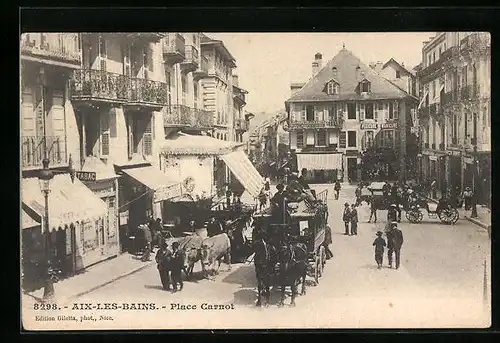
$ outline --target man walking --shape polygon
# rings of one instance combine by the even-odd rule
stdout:
[[[160,248],[157,253],[155,259],[157,263],[157,269],[158,269],[162,285],[164,290],[170,290],[170,285],[169,266],[171,258],[171,252],[167,248],[167,243],[165,242],[160,243]]]
[[[395,182],[391,188],[390,195],[391,200],[392,198],[392,202],[395,206],[395,209],[397,213],[397,221],[400,222],[401,220],[401,210],[399,204],[400,204],[398,192],[398,186]]]
[[[370,216],[368,222],[371,222],[372,218],[372,215],[374,218],[374,223],[378,222],[377,221],[377,206],[376,201],[374,196],[372,196],[370,200]]]
[[[357,234],[358,214],[356,209],[356,205],[352,203],[351,208],[350,216],[351,228],[351,234],[353,235],[357,235]]]
[[[144,262],[149,261],[151,260],[150,253],[151,255],[151,250],[152,236],[151,231],[149,228],[149,226],[144,224],[142,227],[144,235],[145,246],[145,250],[141,259]]]
[[[332,258],[333,257],[333,253],[331,251],[329,246],[332,244],[332,239],[331,228],[327,225],[325,228],[325,237],[323,245],[325,249],[326,255],[326,259],[328,260]]]
[[[397,222],[392,222],[391,228],[387,234],[388,246],[388,254],[389,268],[392,268],[392,262],[393,252],[395,255],[395,265],[396,269],[399,269],[400,263],[400,251],[404,241],[402,232],[397,226]]]
[[[361,203],[362,188],[362,184],[360,183],[357,187],[355,191],[356,201],[356,206],[359,206]]]
[[[339,192],[341,189],[341,185],[339,180],[337,179],[334,186],[335,196],[335,200],[338,200],[339,198]]]
[[[350,235],[349,229],[350,217],[350,208],[348,203],[345,203],[344,206],[343,215],[343,219],[345,226],[345,231],[344,235]]]

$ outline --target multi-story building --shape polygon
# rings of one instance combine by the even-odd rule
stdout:
[[[399,87],[409,94],[417,97],[416,86],[416,76],[412,71],[405,67],[404,63],[400,63],[392,58],[384,64],[380,63],[382,62],[370,63],[369,66],[377,72],[383,77]]]
[[[422,177],[427,180],[437,179],[440,191],[461,192],[466,186],[475,186],[480,203],[490,203],[491,143],[491,123],[490,76],[491,72],[490,37],[489,33],[469,32],[443,32],[437,34],[424,44],[422,51],[422,63],[418,74],[420,89],[419,119],[423,144],[422,151]],[[473,185],[474,160],[477,164],[478,178]]]
[[[218,40],[214,40],[203,34],[201,36],[201,54],[206,60],[206,73],[200,80],[203,97],[204,109],[214,113],[214,138],[230,141],[235,141],[233,93],[233,82],[232,71],[236,66],[235,59],[228,50],[222,41]]]
[[[375,147],[388,148],[389,154],[377,156],[379,162],[375,169],[385,171],[385,176],[406,179],[407,139],[410,129],[408,125],[411,109],[416,105],[417,99],[376,73],[373,69],[363,64],[360,60],[344,47],[340,52],[323,67],[321,53],[316,53],[313,65],[313,77],[298,90],[299,85],[292,84],[292,96],[285,103],[288,114],[290,138],[290,148],[296,152],[298,169],[306,168],[311,171],[310,176],[320,182],[331,182],[339,178],[355,181],[360,179],[362,153]]]
[[[237,75],[233,75],[233,105],[234,131],[234,140],[237,142],[243,142],[243,136],[249,129],[250,120],[254,115],[251,113],[244,113],[244,108],[246,105],[246,100],[245,96],[248,92],[239,86],[239,81]]]

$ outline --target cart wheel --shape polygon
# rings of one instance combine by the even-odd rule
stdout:
[[[452,220],[452,224],[454,224],[458,221],[459,217],[459,213],[457,209],[453,209],[452,211],[453,213]]]
[[[326,261],[326,250],[324,246],[323,245],[320,249],[321,261],[321,275],[323,275],[324,265],[325,267]]]
[[[423,218],[423,214],[418,210],[411,210],[405,215],[407,215],[407,219],[412,223],[419,223],[421,222]]]

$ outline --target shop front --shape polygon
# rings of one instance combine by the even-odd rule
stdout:
[[[63,275],[68,276],[93,264],[108,259],[105,237],[107,214],[107,207],[105,202],[95,195],[77,178],[73,178],[68,174],[56,174],[51,183],[51,191],[48,196],[49,228],[49,235],[48,245],[49,257],[55,267],[62,271]],[[43,237],[45,225],[33,225],[39,221],[43,224],[45,213],[45,202],[39,186],[38,178],[24,178],[21,182],[21,194],[23,206],[22,218],[23,226],[23,238],[29,246],[26,247],[27,258],[32,258],[36,260],[44,259],[45,254],[41,255],[41,250],[45,251],[45,241]],[[25,236],[24,230],[28,230]]]
[[[309,172],[307,176],[310,181],[317,183],[333,183],[338,179],[342,179],[343,165],[343,153],[299,153],[296,155],[297,161],[297,168],[299,172],[305,167]]]

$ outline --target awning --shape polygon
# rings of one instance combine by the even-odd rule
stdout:
[[[23,209],[22,210],[21,217],[22,229],[26,229],[39,226],[41,225],[41,220],[39,220],[39,221],[34,218]]]
[[[48,197],[49,209],[49,227],[50,231],[62,229],[79,221],[84,221],[95,220],[107,216],[107,205],[78,179],[76,177],[73,182],[68,174],[55,175],[51,183],[51,190]],[[45,216],[45,202],[44,197],[41,191],[38,178],[24,178],[21,182],[21,194],[22,202],[35,212],[42,218]]]
[[[167,138],[162,149],[162,153],[166,155],[221,155],[230,152],[238,146],[244,145],[245,143],[234,144],[234,142],[224,141],[207,136],[197,135],[191,135],[182,133],[178,133]]]
[[[235,151],[221,156],[221,158],[225,163],[238,180],[253,197],[256,198],[259,194],[264,185],[264,180],[243,151]]]
[[[309,170],[329,170],[342,169],[342,154],[340,153],[331,154],[325,153],[320,154],[297,154],[297,169],[301,171],[304,167]]]
[[[421,100],[418,106],[418,109],[420,109],[423,104],[424,103],[427,96],[428,96],[428,92],[427,90],[424,94],[424,95]]]
[[[157,168],[152,166],[145,167],[141,167],[128,169],[122,169],[123,172],[150,189],[154,191],[153,200],[155,202],[159,202],[176,197],[181,196],[181,185],[179,182],[171,180],[167,175]]]

